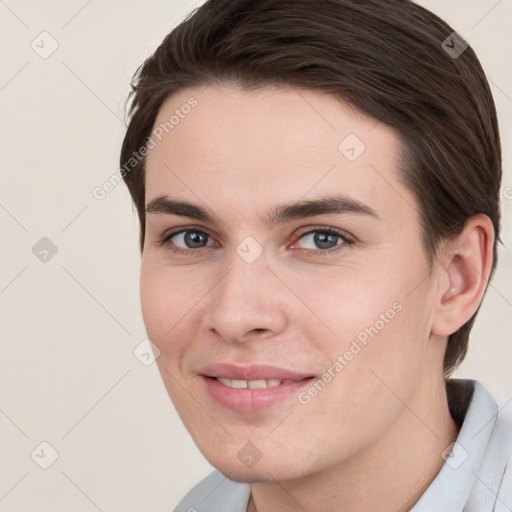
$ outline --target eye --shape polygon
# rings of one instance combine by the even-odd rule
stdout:
[[[201,250],[209,245],[215,245],[214,243],[208,244],[209,235],[203,231],[189,228],[169,233],[165,233],[160,240],[160,245],[169,245],[170,249],[177,253],[188,254],[201,252]]]
[[[299,236],[295,243],[301,241],[302,248],[307,254],[314,255],[319,255],[333,252],[338,250],[347,245],[351,245],[353,242],[345,232],[332,228],[318,228],[309,231]],[[183,228],[177,231],[169,232],[163,234],[159,241],[162,246],[166,246],[172,251],[178,254],[183,255],[201,254],[206,247],[216,246],[216,244],[210,236],[202,230],[191,228]]]
[[[319,254],[331,252],[338,250],[341,246],[350,245],[354,242],[349,239],[348,235],[341,231],[333,228],[324,228],[311,230],[301,235],[298,240],[300,240],[303,247],[307,253],[314,254]],[[310,247],[306,247],[309,243]]]

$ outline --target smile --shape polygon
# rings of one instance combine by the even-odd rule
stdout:
[[[290,384],[296,382],[296,381],[289,379],[283,380],[279,379],[255,380],[246,381],[248,380],[242,380],[232,379],[217,377],[216,380],[226,386],[237,389],[258,389],[269,388],[278,386],[282,384]]]

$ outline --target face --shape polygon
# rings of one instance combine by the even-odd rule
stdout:
[[[434,289],[421,239],[417,200],[399,181],[398,136],[391,128],[353,109],[333,96],[285,88],[269,88],[250,93],[226,86],[186,89],[168,99],[160,110],[153,132],[159,134],[147,158],[146,187],[146,232],[141,271],[141,302],[147,334],[160,351],[157,363],[166,388],[186,428],[209,462],[234,480],[250,482],[298,478],[349,462],[384,438],[405,409],[403,403],[415,395],[420,377],[427,372],[425,357],[432,322]],[[182,113],[167,134],[155,130],[178,112]]]

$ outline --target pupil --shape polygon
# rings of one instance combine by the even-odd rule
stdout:
[[[206,240],[205,234],[196,232],[187,232],[185,235],[185,242],[188,247],[193,248],[201,247],[204,242],[205,244]]]

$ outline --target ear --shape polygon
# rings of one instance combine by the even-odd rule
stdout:
[[[441,336],[448,336],[456,331],[473,316],[480,304],[486,289],[493,261],[494,230],[491,219],[483,214],[479,214],[468,221],[464,229],[456,239],[452,240],[443,247],[439,255],[438,290],[432,326],[432,333]]]

